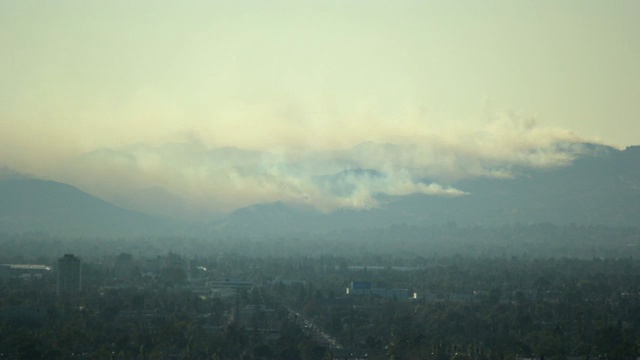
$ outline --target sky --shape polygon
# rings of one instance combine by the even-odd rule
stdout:
[[[147,211],[160,209],[178,215],[222,213],[259,203],[279,201],[330,211],[339,208],[365,209],[379,206],[376,194],[399,196],[420,193],[437,196],[466,196],[466,191],[455,186],[457,180],[470,177],[517,177],[515,169],[565,166],[583,151],[582,142],[595,142],[622,148],[640,144],[640,4],[635,1],[247,1],[0,1],[0,166],[43,178],[65,182],[123,206]]]

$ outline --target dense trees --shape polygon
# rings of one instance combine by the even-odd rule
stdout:
[[[317,257],[356,256],[366,263],[386,266],[396,264],[409,265],[427,258],[456,256],[509,258],[513,256],[529,260],[540,258],[563,257],[590,259],[595,258],[640,257],[640,228],[578,225],[533,224],[529,225],[505,225],[500,227],[460,226],[431,226],[397,225],[386,228],[334,231],[317,234],[300,234],[290,237],[273,237],[268,234],[261,234],[261,238],[237,237],[213,233],[211,238],[93,238],[59,238],[40,233],[10,234],[0,232],[0,263],[23,263],[25,258],[38,259],[40,263],[53,261],[52,254],[74,253],[84,258],[107,256],[115,256],[123,252],[139,257],[154,257],[172,251],[189,257],[218,255],[241,254],[250,257]],[[282,263],[290,267],[293,263]]]
[[[297,293],[277,290],[279,295],[292,301],[320,326],[330,332],[344,345],[367,350],[372,358],[461,359],[492,359],[539,356],[549,359],[572,357],[602,357],[620,359],[638,356],[640,329],[638,318],[640,306],[640,286],[637,280],[640,269],[640,262],[629,258],[613,259],[543,259],[527,260],[513,257],[509,259],[452,257],[425,259],[424,267],[414,270],[383,268],[374,271],[335,269]],[[366,278],[375,283],[405,286],[414,289],[419,295],[415,301],[369,297],[351,298],[351,302],[330,301],[329,289],[335,289],[332,279],[336,273],[345,279],[360,280]],[[309,278],[314,273],[309,266]]]
[[[335,233],[301,239],[184,241],[186,252],[170,252],[172,240],[109,240],[84,243],[78,239],[52,239],[42,235],[0,236],[0,263],[44,263],[52,266],[59,253],[76,248],[83,259],[84,292],[75,297],[55,298],[55,275],[29,278],[3,277],[0,281],[0,358],[119,358],[123,359],[206,358],[231,359],[328,359],[333,347],[318,335],[322,330],[339,345],[368,352],[370,359],[478,360],[544,356],[545,360],[573,357],[624,359],[640,356],[640,261],[636,259],[638,229],[625,228],[581,227],[536,225],[486,229],[449,226],[425,228],[399,226],[376,233],[367,231]],[[376,296],[346,297],[345,290],[351,281],[368,281],[378,288],[403,288],[417,294],[416,299],[381,298]],[[223,279],[244,279],[253,285],[232,295],[210,295],[208,282]],[[258,312],[241,320],[238,311],[253,306],[263,306],[271,315]],[[148,243],[150,252],[142,254],[140,248]],[[126,271],[116,270],[124,262]]]

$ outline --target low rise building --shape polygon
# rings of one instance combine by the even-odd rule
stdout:
[[[369,282],[356,281],[352,281],[350,287],[346,289],[346,294],[349,296],[374,296],[386,299],[408,300],[416,298],[416,294],[410,294],[409,289],[403,288],[372,288],[371,283]]]

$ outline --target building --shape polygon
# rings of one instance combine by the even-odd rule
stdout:
[[[45,265],[27,264],[0,264],[0,277],[15,278],[28,279],[37,278],[41,278],[51,272],[51,268]]]
[[[352,281],[350,287],[346,289],[346,294],[349,295],[366,295],[370,294],[372,288],[371,283],[372,282],[364,281]]]
[[[411,295],[408,289],[384,288],[372,288],[371,283],[366,281],[352,281],[350,287],[346,289],[346,295],[349,296],[365,296],[363,295],[373,296],[385,299],[389,299],[406,300],[415,299],[417,295],[415,293]]]
[[[63,296],[67,294],[78,293],[82,290],[82,267],[80,259],[71,254],[65,254],[62,258],[58,259],[57,266],[57,286],[56,288],[58,296]]]
[[[253,282],[249,280],[233,279],[226,279],[220,280],[210,282],[210,286],[215,289],[225,288],[226,289],[249,289],[253,286]]]
[[[127,253],[121,253],[116,257],[114,265],[114,276],[120,281],[127,281],[131,280],[132,275],[134,271],[134,267],[133,256]]]
[[[230,279],[226,279],[222,280],[212,281],[208,283],[211,290],[210,296],[216,298],[229,298],[233,297],[237,295],[239,290],[243,289],[250,290],[253,286],[253,282],[248,280]]]

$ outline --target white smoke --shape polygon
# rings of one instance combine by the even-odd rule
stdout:
[[[435,196],[465,196],[465,191],[452,185],[458,180],[473,177],[513,177],[528,168],[547,168],[565,166],[584,151],[583,140],[570,132],[563,130],[537,127],[532,120],[521,120],[511,115],[506,115],[484,126],[482,131],[469,130],[452,132],[447,135],[420,135],[391,139],[395,142],[366,142],[340,150],[292,146],[251,150],[232,147],[218,147],[205,144],[193,136],[179,142],[154,145],[141,143],[113,148],[104,148],[83,154],[66,162],[58,178],[77,185],[108,199],[120,199],[150,188],[157,188],[180,197],[194,209],[225,212],[254,204],[279,201],[292,204],[312,206],[322,211],[331,211],[338,208],[367,209],[379,206],[379,196],[404,196],[412,194],[423,194]]]

